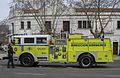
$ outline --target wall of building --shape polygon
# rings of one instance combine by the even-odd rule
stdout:
[[[37,22],[34,17],[30,15],[26,15],[22,16],[18,14],[12,16],[10,13],[9,28],[10,31],[11,29],[11,34],[13,34],[12,30],[13,31],[14,30],[14,34],[39,34],[40,32],[40,28]],[[56,33],[60,33],[60,32],[63,28],[63,21],[70,21],[70,32],[68,33],[80,33],[87,37],[93,37],[92,34],[91,34],[89,29],[82,29],[78,28],[78,21],[85,21],[87,20],[86,16],[77,14],[74,14],[70,15],[64,15],[59,17],[59,20],[55,21],[58,23],[54,24],[57,26],[56,31]],[[111,42],[113,45],[113,42],[117,42],[120,43],[120,29],[117,29],[117,21],[120,21],[120,13],[117,14],[119,15],[115,15],[110,18],[112,18],[110,22],[109,22],[107,27],[106,27],[104,32],[106,33],[105,36],[107,38],[111,38]],[[49,13],[49,15],[45,17],[46,21],[51,21],[51,25],[53,20],[52,17],[50,15]],[[27,29],[27,21],[31,21],[31,29]],[[21,29],[21,21],[24,21],[24,29]],[[14,29],[13,28],[11,24],[14,23]],[[74,12],[73,10],[70,11]],[[20,12],[15,12],[18,13]],[[119,50],[118,53],[119,55]]]

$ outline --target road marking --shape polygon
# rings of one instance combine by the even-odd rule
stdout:
[[[116,78],[120,78],[120,75],[106,75],[103,77],[108,77],[111,78],[109,77]]]
[[[19,75],[33,75],[40,76],[44,76],[46,74],[34,73],[16,73]]]
[[[93,68],[87,69],[77,68],[73,68],[71,67],[70,69],[70,67],[68,69],[77,71],[76,70],[84,71],[88,70],[86,71],[96,71],[94,70],[98,71],[96,70],[103,71],[103,70],[106,71],[111,71],[109,70],[114,71],[118,70],[119,72],[120,68]]]

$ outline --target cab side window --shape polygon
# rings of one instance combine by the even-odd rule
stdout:
[[[34,43],[34,38],[24,38],[24,43]]]
[[[39,44],[47,44],[47,38],[36,38],[36,43]]]
[[[15,38],[15,44],[21,44],[21,38]]]

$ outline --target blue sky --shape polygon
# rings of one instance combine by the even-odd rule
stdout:
[[[10,1],[11,0],[0,0],[0,21],[6,18],[7,16],[8,18],[9,13]]]

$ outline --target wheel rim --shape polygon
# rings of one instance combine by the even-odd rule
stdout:
[[[23,65],[27,66],[28,65],[31,63],[31,59],[28,57],[24,57],[22,61]]]
[[[90,65],[91,62],[89,61],[91,61],[89,57],[84,57],[81,61],[83,66],[87,66],[86,67]]]

